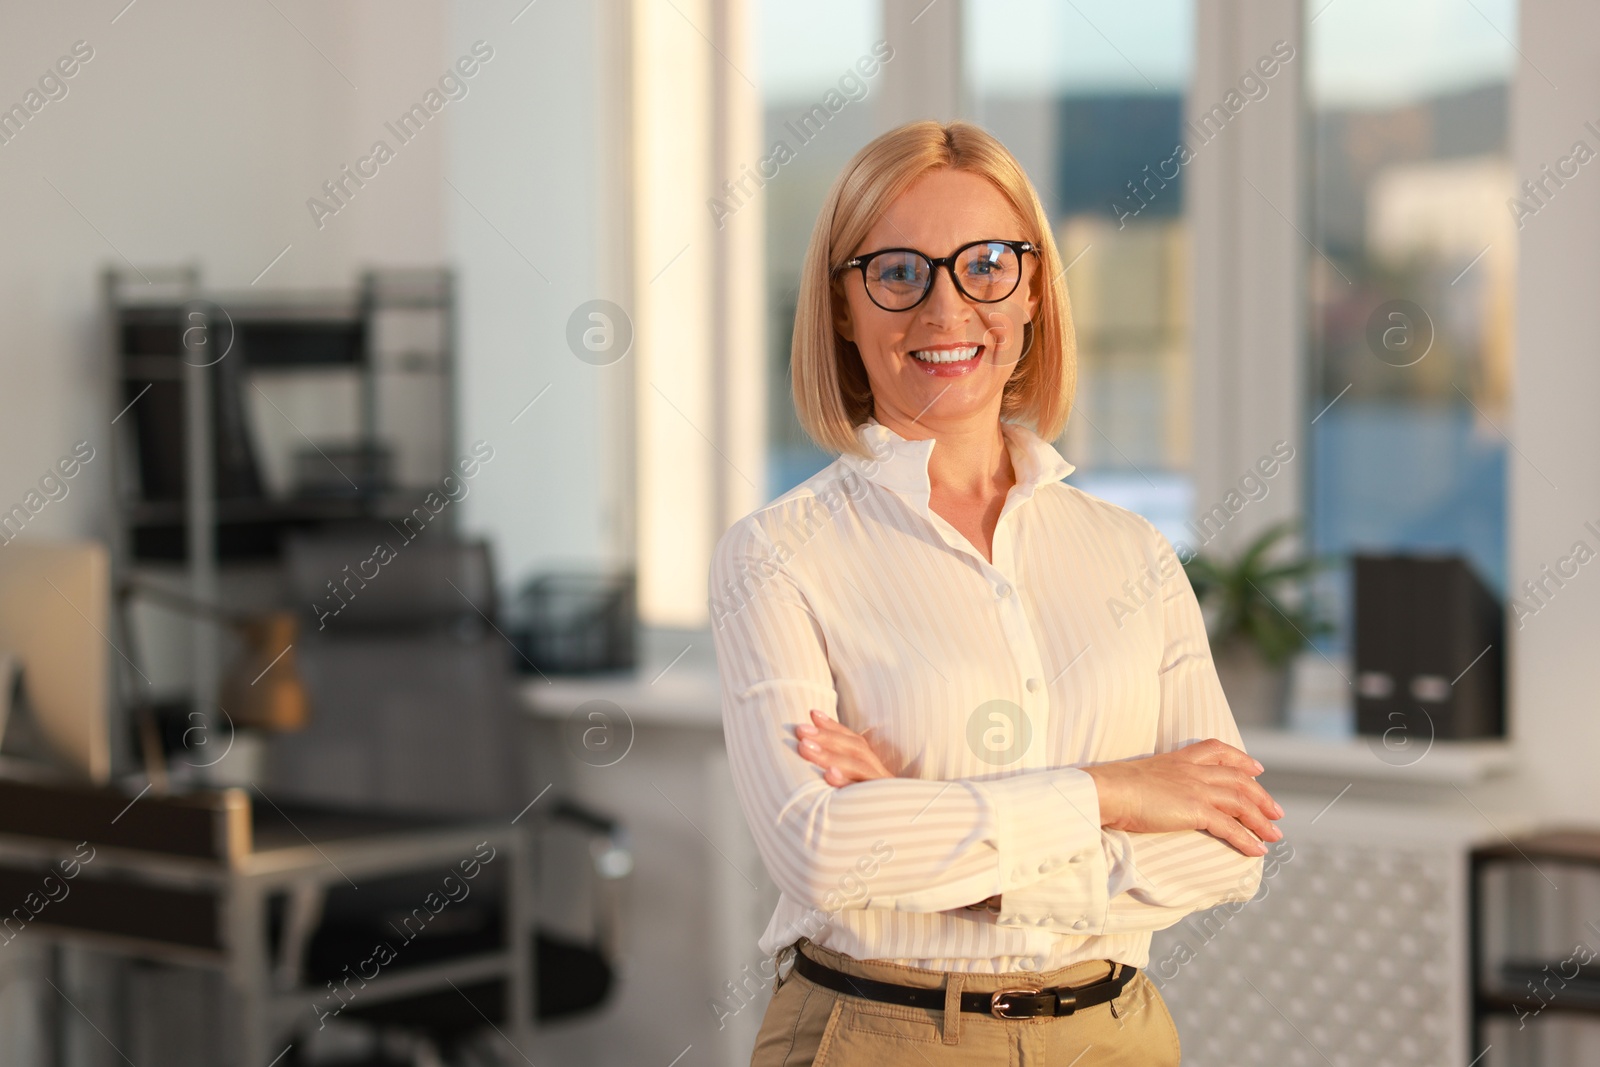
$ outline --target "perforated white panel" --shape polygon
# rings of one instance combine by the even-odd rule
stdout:
[[[1153,937],[1149,970],[1177,1021],[1186,1067],[1351,1067],[1429,1065],[1464,1067],[1466,1056],[1464,845],[1448,839],[1421,846],[1415,841],[1365,842],[1291,833],[1274,846],[1257,899],[1233,912],[1227,905],[1194,915]]]

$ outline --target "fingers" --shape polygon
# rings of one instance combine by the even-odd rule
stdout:
[[[885,772],[876,756],[861,736],[813,709],[812,716],[815,725],[801,724],[796,727],[799,754],[825,770],[825,781],[837,786],[884,776]]]
[[[852,782],[870,780],[880,776],[869,762],[852,753],[826,749],[810,741],[802,741],[799,748],[802,757],[825,769],[825,778],[830,784],[839,785],[848,784]]]
[[[1250,809],[1267,819],[1281,818],[1284,813],[1282,808],[1260,784],[1247,774],[1227,767],[1206,767],[1202,772],[1208,785],[1237,793],[1247,804]]]
[[[1247,782],[1246,788],[1254,805],[1269,819],[1277,819],[1283,817],[1285,811],[1271,796],[1265,789],[1252,779]]]
[[[1224,786],[1213,806],[1224,822],[1240,828],[1250,839],[1250,850],[1245,854],[1254,855],[1266,854],[1266,846],[1260,843],[1281,840],[1284,832],[1272,822],[1271,811],[1281,811],[1253,781],[1248,779],[1230,786]],[[1229,833],[1238,836],[1230,826]]]
[[[1209,823],[1204,829],[1230,845],[1242,854],[1251,857],[1265,856],[1269,848],[1255,835],[1234,819],[1219,813],[1213,822]]]
[[[1210,806],[1240,823],[1257,837],[1266,841],[1276,841],[1284,835],[1272,821],[1283,816],[1283,810],[1254,779],[1223,768],[1214,768],[1207,783],[1212,792],[1208,800]]]
[[[860,736],[837,720],[828,716],[816,709],[809,709],[810,723],[797,725],[797,730],[803,733],[818,734],[830,734],[854,737]]]
[[[1283,831],[1268,819],[1260,814],[1260,810],[1250,802],[1240,804],[1240,811],[1233,817],[1256,837],[1262,841],[1276,841],[1283,837]]]
[[[1211,738],[1182,747],[1177,751],[1200,763],[1232,767],[1253,776],[1262,773],[1264,769],[1263,765],[1242,750],[1218,739]]]
[[[865,769],[867,761],[862,758],[862,753],[844,745],[802,739],[800,743],[800,756],[825,769],[831,766],[842,766],[842,768]]]
[[[807,751],[807,743],[811,745],[810,751],[816,751],[820,747],[823,751],[844,753],[852,751],[855,745],[865,746],[864,739],[853,731],[812,708],[810,714],[813,722],[798,724],[794,730],[801,743],[802,752]]]

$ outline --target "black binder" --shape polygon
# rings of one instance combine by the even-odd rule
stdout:
[[[1504,657],[1504,608],[1465,559],[1454,555],[1357,555],[1353,557],[1356,718],[1358,734],[1380,736],[1399,727],[1409,738],[1467,739],[1505,736]]]

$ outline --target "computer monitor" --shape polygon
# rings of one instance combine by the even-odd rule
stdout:
[[[28,712],[52,762],[80,777],[103,785],[111,776],[108,675],[110,595],[110,562],[106,547],[96,542],[32,542],[21,540],[0,544],[0,652],[19,658]],[[0,720],[0,738],[6,734],[4,720]]]

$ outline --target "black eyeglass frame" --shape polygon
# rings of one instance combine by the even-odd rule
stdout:
[[[906,247],[885,248],[847,260],[830,272],[835,276],[852,269],[860,269],[864,291],[874,305],[885,311],[900,312],[913,310],[929,297],[934,287],[938,269],[943,266],[949,274],[956,289],[964,298],[982,303],[997,303],[1008,299],[1020,284],[1022,273],[1021,267],[1022,257],[1029,252],[1039,255],[1038,249],[1032,242],[995,239],[983,239],[961,245],[948,257],[934,258],[917,249]],[[895,252],[916,254],[930,265],[929,283],[915,302],[905,308],[887,308],[872,295],[866,272],[868,264],[879,256]],[[1011,289],[1001,296],[989,299],[979,298],[967,292],[956,275],[954,264],[964,252],[974,247],[995,244],[1007,246],[1017,254],[1019,262],[1018,276]]]

